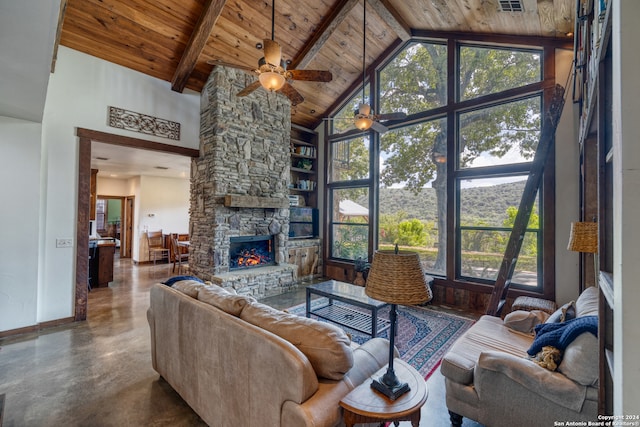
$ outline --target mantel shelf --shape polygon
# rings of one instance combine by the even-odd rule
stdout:
[[[289,207],[289,202],[288,197],[283,197],[275,198],[267,197],[249,196],[230,194],[225,195],[224,204],[225,207],[245,208],[259,208],[284,209]]]

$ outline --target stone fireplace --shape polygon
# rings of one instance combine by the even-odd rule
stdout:
[[[296,266],[286,263],[288,259],[287,246],[289,226],[288,194],[290,155],[290,103],[286,97],[258,89],[249,96],[239,98],[235,94],[254,81],[253,77],[239,70],[215,66],[201,94],[200,157],[192,164],[190,218],[190,267],[194,275],[226,287],[232,287],[239,293],[261,297],[281,293],[292,287],[296,281]],[[265,235],[271,246],[271,260],[263,265],[249,268],[238,268],[230,260],[236,254],[231,241],[255,239]]]

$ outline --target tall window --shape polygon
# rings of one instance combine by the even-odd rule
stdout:
[[[446,220],[447,191],[446,184],[447,155],[446,136],[447,122],[445,118],[439,118],[390,131],[380,136],[379,223],[378,231],[380,248],[389,249],[395,244],[419,252],[423,265],[428,272],[444,276],[446,269]]]
[[[330,201],[330,233],[332,237],[331,250],[331,257],[336,259],[353,260],[360,258],[367,259],[371,245],[370,236],[369,210],[371,205],[370,194],[368,184],[370,180],[370,142],[369,137],[360,135],[353,138],[335,142],[331,144],[331,154],[328,181],[332,188]]]
[[[330,175],[327,180],[333,214],[329,240],[330,255],[342,259],[355,259],[362,253],[370,256],[375,248],[389,248],[396,244],[419,252],[425,270],[434,275],[457,281],[488,283],[495,281],[540,136],[543,105],[543,81],[555,76],[543,76],[542,48],[525,49],[502,46],[485,46],[458,41],[430,41],[410,42],[379,70],[371,87],[378,89],[370,97],[373,105],[379,105],[379,113],[406,112],[406,120],[389,123],[390,131],[382,134],[372,132],[363,137],[348,129],[345,110],[353,108],[357,95],[347,102],[334,121],[334,132],[330,137]],[[529,224],[512,285],[542,291],[542,205],[537,202]],[[337,215],[339,202],[347,199],[369,209],[366,220]],[[345,227],[353,234],[368,235],[366,254],[360,243],[357,252],[345,250]],[[448,70],[448,64],[457,64],[457,70]],[[351,245],[365,240],[358,238]]]

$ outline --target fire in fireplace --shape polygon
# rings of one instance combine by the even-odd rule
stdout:
[[[262,236],[250,236],[230,237],[229,266],[230,270],[235,270],[259,267],[275,264],[274,240],[272,235],[266,235]]]

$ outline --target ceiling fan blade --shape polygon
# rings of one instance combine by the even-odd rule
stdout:
[[[242,97],[250,94],[258,88],[261,87],[260,81],[258,80],[257,80],[244,88],[244,89],[237,93],[236,96]]]
[[[289,70],[290,73],[293,80],[307,81],[326,82],[330,82],[332,79],[332,73],[328,71],[318,70]]]
[[[286,82],[283,87],[276,92],[282,93],[290,99],[292,106],[297,105],[304,101],[304,97],[290,84]]]
[[[267,39],[263,39],[264,53],[264,57],[267,63],[271,64],[273,66],[280,66],[281,58],[282,57],[281,52],[281,48],[279,44],[273,40]]]
[[[379,120],[394,120],[403,119],[407,117],[406,113],[402,112],[395,112],[393,113],[381,114],[374,116]]]
[[[389,130],[387,127],[376,121],[373,121],[372,125],[371,126],[372,129],[379,133],[384,133],[388,131]]]
[[[214,59],[216,60],[208,60],[207,63],[211,65],[219,65],[231,68],[238,69],[249,72],[254,72],[255,68],[250,67],[241,65],[224,62],[225,61]]]

